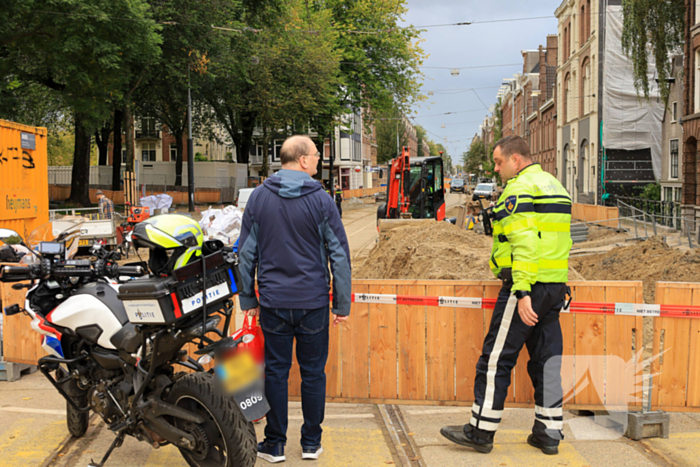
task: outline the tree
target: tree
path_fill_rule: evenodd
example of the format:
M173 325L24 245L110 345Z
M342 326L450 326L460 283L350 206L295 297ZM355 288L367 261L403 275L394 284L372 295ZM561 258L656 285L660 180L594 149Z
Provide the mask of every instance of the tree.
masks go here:
M378 164L385 164L400 155L400 148L408 145L404 120L396 117L397 113L389 114L395 117L383 117L380 119L374 120L375 126L377 145L377 160ZM399 133L398 141L399 147L397 147L397 130Z
M643 94L645 98L649 99L649 80L648 76L650 51L654 58L656 70L656 77L662 98L667 104L670 91L670 83L668 79L672 77L672 65L669 57L672 53L681 51L684 43L686 4L685 0L670 0L666 1L650 0L622 0L623 21L622 44L623 50L632 62L635 87L638 95Z
M423 157L428 155L423 154L423 141L428 140L427 135L427 131L423 127L419 125L415 125L416 134L417 140L417 157Z
M465 171L469 173L474 173L480 176L486 172L488 172L487 163L488 165L488 158L483 141L480 137L476 136L472 141L471 145L468 151L462 155L462 160Z
M35 82L60 93L63 100L72 113L75 139L70 201L84 205L90 205L88 193L92 134L111 113L111 102L120 96L127 77L123 68L127 60L147 60L157 49L157 24L150 18L147 4L142 0L74 0L59 2L47 0L25 0L11 3L0 11L0 21L4 22L0 35L0 76L6 81Z
M419 68L426 56L420 46L420 31L414 28L404 28L399 25L400 17L407 11L406 0L380 3L373 0L329 0L322 3L332 11L334 24L340 35L337 42L337 49L343 54L340 66L341 90L340 101L354 109L370 109L376 116L397 110L399 115L408 115L412 103L423 98L419 93L421 75Z

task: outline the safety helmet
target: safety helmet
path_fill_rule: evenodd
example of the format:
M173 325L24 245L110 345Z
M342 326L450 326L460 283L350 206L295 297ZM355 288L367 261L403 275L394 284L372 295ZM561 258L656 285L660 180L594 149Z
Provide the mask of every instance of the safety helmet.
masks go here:
M201 256L203 241L203 234L199 224L189 217L176 214L165 214L153 217L136 224L132 233L132 240L136 248L143 247L150 249L149 264L150 269L157 275L167 274Z

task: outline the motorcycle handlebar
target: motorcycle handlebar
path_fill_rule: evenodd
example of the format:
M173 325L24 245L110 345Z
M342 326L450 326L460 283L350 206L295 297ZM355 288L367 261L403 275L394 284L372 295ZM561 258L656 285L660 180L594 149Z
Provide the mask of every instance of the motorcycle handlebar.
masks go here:
M147 273L142 266L128 266L114 265L113 270L116 276L141 276L147 274Z
M0 269L0 280L3 282L17 282L21 281L28 280L35 278L35 272L33 267L13 266L3 266Z

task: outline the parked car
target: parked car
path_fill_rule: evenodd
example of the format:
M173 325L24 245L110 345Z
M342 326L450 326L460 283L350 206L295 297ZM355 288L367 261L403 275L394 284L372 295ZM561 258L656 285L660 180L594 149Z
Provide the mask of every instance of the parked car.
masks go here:
M247 204L249 198L255 188L243 188L239 190L238 199L237 197L236 206L243 211Z
M450 186L450 193L458 192L460 193L464 193L465 189L465 184L463 179L455 178L454 177L451 181Z
M485 199L490 200L495 197L496 189L496 185L493 183L479 183L476 187L473 193L472 197L473 201L477 201L479 199Z

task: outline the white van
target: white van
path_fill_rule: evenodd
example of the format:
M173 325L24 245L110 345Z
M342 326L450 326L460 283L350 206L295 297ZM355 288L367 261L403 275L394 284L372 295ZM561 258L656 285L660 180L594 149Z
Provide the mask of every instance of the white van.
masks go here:
M255 188L243 188L239 190L236 206L243 211L244 210L251 195Z

